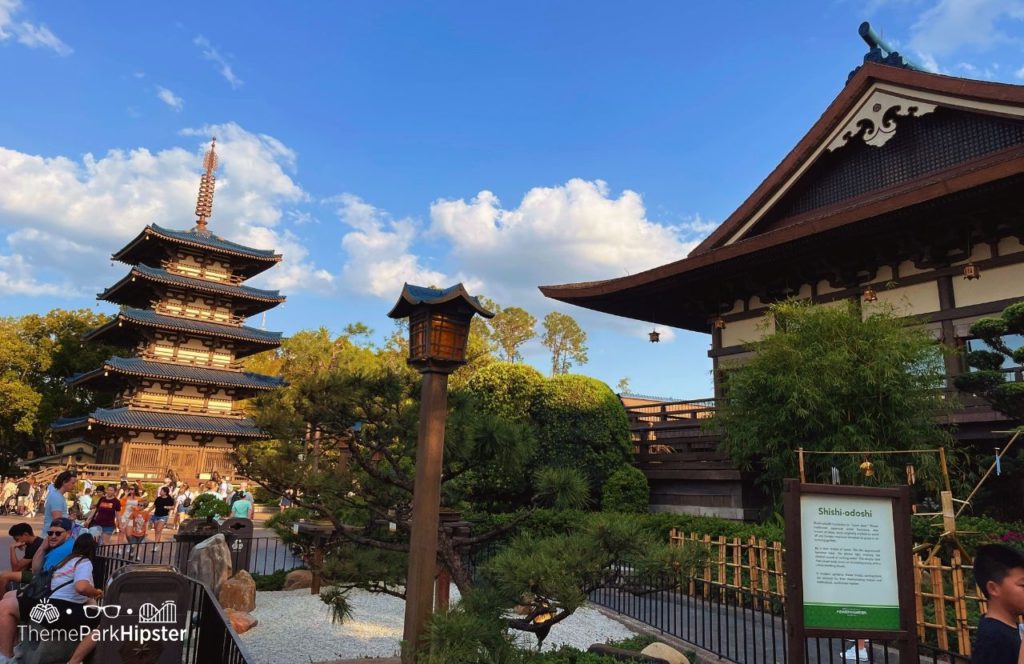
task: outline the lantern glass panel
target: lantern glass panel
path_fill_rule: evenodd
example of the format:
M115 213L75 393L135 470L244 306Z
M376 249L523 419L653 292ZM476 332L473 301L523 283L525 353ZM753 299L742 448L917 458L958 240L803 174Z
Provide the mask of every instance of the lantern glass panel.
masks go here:
M469 328L468 321L442 312L434 312L432 316L430 342L430 357L443 360L460 361L464 360L464 354Z
M430 319L429 312L425 310L413 313L410 318L410 348L409 350L411 358L425 358L428 354L428 347Z

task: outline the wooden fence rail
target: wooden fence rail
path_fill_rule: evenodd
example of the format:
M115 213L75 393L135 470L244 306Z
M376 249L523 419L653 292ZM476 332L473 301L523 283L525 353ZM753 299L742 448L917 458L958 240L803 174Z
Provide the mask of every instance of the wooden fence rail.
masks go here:
M971 639L979 617L986 609L984 598L966 572L972 568L964 564L959 551L954 551L948 563L935 558L926 563L920 556L914 556L914 568L917 626L919 639L945 650L970 656ZM708 553L705 565L690 581L690 594L701 592L700 582L705 581L729 588L757 591L779 601L785 600L784 548L782 543L752 536L745 539L681 533L674 529L669 533L669 543L674 546L702 545Z

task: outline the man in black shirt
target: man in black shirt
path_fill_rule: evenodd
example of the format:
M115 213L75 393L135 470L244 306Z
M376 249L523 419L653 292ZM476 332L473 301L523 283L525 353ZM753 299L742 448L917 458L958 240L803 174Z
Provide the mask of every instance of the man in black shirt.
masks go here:
M36 537L30 524L26 523L17 523L9 529L9 534L14 540L9 551L11 571L0 573L0 590L5 589L8 583L28 583L32 576L31 567L32 559L36 552L43 542L42 537ZM21 549L21 555L19 560L18 553Z
M1021 639L1017 624L1017 616L1024 612L1024 555L1006 546L994 544L979 547L974 562L975 579L988 601L988 611L979 622L971 658L972 664L1017 664L1021 648Z

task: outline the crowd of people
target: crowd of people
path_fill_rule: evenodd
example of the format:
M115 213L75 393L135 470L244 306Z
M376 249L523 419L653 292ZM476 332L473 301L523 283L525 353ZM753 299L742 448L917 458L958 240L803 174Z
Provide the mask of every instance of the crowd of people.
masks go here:
M60 628L70 628L97 623L99 619L82 607L96 604L103 591L93 586L92 558L98 544L126 544L131 556L152 531L152 541L161 542L165 528L179 529L188 517L189 508L199 495L210 494L228 503L231 517L253 518L255 501L246 481L241 481L236 488L230 478L213 472L211 479L194 488L187 482L180 482L171 470L152 496L142 484L124 479L116 483L96 484L84 478L81 483L74 470L64 470L43 489L32 479L0 478L0 513L33 519L42 512L42 532L37 536L30 522L21 522L11 526L8 533L13 540L9 547L10 571L0 573L0 590L13 583L21 588L6 592L0 600L0 664L5 664L12 659L17 626L28 622L33 609L43 600L61 613Z

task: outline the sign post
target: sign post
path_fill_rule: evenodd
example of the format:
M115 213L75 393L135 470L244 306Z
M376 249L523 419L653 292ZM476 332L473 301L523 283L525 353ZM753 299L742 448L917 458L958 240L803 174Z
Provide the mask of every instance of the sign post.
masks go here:
M788 649L788 664L804 664L806 637L823 637L893 641L899 645L900 661L918 661L913 579L909 486L881 488L810 484L786 479L784 496L785 518Z

